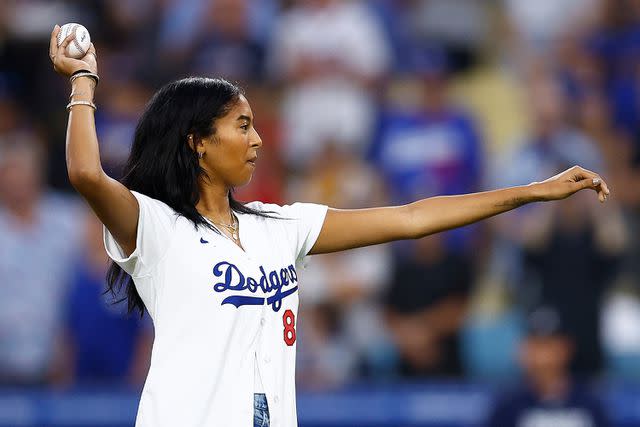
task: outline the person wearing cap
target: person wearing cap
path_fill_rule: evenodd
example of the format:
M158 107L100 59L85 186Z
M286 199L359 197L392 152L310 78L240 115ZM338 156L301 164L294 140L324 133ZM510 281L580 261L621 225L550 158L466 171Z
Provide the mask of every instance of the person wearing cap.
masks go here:
M549 307L542 307L535 310L528 316L526 335L521 345L520 360L525 376L525 382L498 399L491 411L485 427L608 427L609 423L602 404L571 376L569 367L573 352L573 344L571 338L567 335L557 311Z

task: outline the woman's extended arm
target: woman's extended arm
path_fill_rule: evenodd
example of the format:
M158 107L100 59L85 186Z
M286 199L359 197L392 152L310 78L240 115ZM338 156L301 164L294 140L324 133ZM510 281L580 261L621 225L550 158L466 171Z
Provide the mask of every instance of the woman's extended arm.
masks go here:
M137 201L131 192L122 184L106 175L101 167L98 142L95 128L94 109L88 105L76 105L71 107L69 115L66 140L66 158L68 174L71 183L88 203L96 214L114 236L116 240L127 253L134 251L139 207ZM74 59L65 55L67 44L73 39L73 35L67 37L58 48L57 37L60 28L56 25L51 35L49 55L57 72L68 77L78 70L87 70L97 74L97 66L95 49L92 44L88 53L82 59ZM91 78L84 77L73 80L70 100L93 102L95 83Z
M315 254L325 253L404 239L413 239L473 223L532 202L558 200L563 199L582 189L592 189L596 191L601 202L605 201L609 193L606 183L595 173L576 166L545 181L528 185L472 194L428 198L403 206L350 210L329 209L319 236L310 253Z

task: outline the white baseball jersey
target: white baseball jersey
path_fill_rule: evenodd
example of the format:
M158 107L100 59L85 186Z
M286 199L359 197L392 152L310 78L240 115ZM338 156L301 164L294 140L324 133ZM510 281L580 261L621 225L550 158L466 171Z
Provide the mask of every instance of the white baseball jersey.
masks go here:
M240 239L244 250L225 237L204 227L197 227L160 201L133 191L140 207L135 250L128 258L105 227L104 242L108 255L133 277L135 285L153 320L155 333L150 370L142 392L136 422L137 427L213 426L236 427L253 427L253 398L257 366L268 403L272 427L297 427L295 391L296 318L298 306L298 265L311 249L319 235L327 210L326 206L301 203L282 206L252 202L247 206L262 211L273 211L280 219L269 219L247 214L238 214Z

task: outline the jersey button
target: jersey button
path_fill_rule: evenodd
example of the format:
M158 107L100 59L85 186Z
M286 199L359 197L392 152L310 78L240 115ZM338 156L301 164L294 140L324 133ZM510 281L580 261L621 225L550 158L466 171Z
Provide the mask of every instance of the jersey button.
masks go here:
M264 359L265 363L269 363L271 360L272 359L268 356L265 356Z
M276 394L276 396L274 396L274 403L278 404L277 403L279 402L279 398Z
M266 321L264 317L260 319L260 322L261 326L265 326L263 325L267 322Z

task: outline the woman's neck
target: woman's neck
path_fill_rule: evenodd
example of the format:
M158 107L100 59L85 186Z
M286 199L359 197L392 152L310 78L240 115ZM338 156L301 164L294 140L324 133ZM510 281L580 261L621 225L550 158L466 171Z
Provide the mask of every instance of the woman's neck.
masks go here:
M226 223L230 222L230 214L229 193L230 189L226 187L220 187L209 185L202 185L200 188L200 197L196 209L203 215L215 221Z

